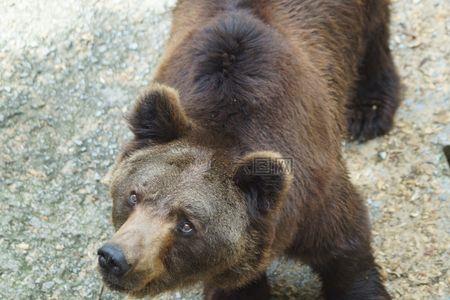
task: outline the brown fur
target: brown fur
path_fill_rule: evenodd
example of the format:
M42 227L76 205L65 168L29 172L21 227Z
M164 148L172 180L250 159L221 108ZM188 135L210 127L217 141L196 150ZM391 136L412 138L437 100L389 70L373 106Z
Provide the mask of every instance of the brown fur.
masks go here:
M353 139L365 140L386 133L391 128L393 116L398 106L398 80L388 46L388 2L384 0L333 1L329 0L277 1L228 0L224 1L183 0L175 8L172 32L154 81L159 84L138 101L128 120L136 138L125 146L113 172L112 195L114 200L113 219L117 229L135 212L123 204L131 192L138 192L141 198L140 207L163 220L170 230L156 235L165 244L151 260L161 257L165 269L153 277L156 266L135 263L134 269L146 269L148 274L135 279L133 272L120 279L104 278L111 286L135 295L153 294L201 281L205 282L205 296L209 299L262 299L268 297L269 290L264 272L272 260L282 254L297 258L310 265L322 277L325 296L330 299L390 299L382 284L371 252L369 223L366 206L349 180L339 145L348 128ZM189 238L175 233L178 223L188 218L197 230ZM143 243L117 243L122 247L133 247L138 254ZM267 173L260 173L258 162L268 163ZM155 221L149 218L140 227L144 235L146 226ZM283 158L292 161L290 169L283 164Z

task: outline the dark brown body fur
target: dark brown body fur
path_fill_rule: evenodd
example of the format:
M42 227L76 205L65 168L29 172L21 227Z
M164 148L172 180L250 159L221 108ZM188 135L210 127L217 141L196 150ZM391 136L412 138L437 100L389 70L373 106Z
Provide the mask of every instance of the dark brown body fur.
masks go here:
M325 282L325 291L331 299L341 289L359 279L357 285L372 285L371 289L382 289L370 250L370 232L365 205L350 182L341 155L340 144L348 126L351 137L362 140L373 138L390 130L394 113L398 106L398 80L388 46L389 30L389 14L387 1L372 0L360 1L203 1L181 1L175 10L172 32L163 61L154 80L177 88L187 113L207 127L229 135L230 145L219 145L237 156L252 150L275 150L293 159L295 179L282 213L276 221L278 225L272 249L274 257L283 253L297 257L309 264L320 274ZM264 32L254 46L253 53L242 54L235 38L260 30ZM222 50L235 57L243 55L241 65L230 71L219 62ZM244 82L245 90L234 93L223 88L214 89L213 85L227 81ZM215 32L197 33L209 24L217 24ZM243 73L252 70L257 78L250 81ZM251 107L252 113L246 111L249 101Z
M224 172L232 177L231 163L254 151L274 151L292 160L293 179L285 199L268 219L271 225L256 228L262 234L257 241L263 250L257 256L265 258L250 266L254 272L241 277L231 271L223 273L206 282L205 294L208 299L264 299L270 292L263 270L271 260L281 255L297 258L311 266L323 279L324 293L328 299L388 299L372 256L370 228L365 204L349 180L345 164L341 154L341 140L347 133L347 127L353 139L366 140L384 134L390 130L394 113L398 106L398 80L388 46L389 33L388 28L389 18L388 3L384 0L366 0L338 1L332 0L278 1L224 0L218 1L187 0L179 2L174 12L172 32L164 56L153 81L173 88L177 91L185 113L195 126L185 138L198 147L212 149L214 165L223 165ZM127 153L143 148L149 143L138 138L128 146Z

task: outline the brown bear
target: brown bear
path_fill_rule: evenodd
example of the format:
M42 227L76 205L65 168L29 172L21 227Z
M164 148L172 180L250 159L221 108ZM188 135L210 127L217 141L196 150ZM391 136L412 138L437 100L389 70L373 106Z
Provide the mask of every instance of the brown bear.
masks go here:
M99 251L99 268L106 284L111 288L137 297L157 294L203 281L205 299L268 299L270 291L265 272L272 261L281 255L297 259L311 266L322 280L324 296L328 299L389 299L372 253L370 228L366 205L350 181L341 151L341 141L349 129L351 138L363 141L384 134L390 130L398 101L399 82L389 48L389 13L387 0L282 0L180 0L173 12L173 25L165 53L148 90L139 99L127 118L135 138L125 145L112 171L113 222L118 232Z

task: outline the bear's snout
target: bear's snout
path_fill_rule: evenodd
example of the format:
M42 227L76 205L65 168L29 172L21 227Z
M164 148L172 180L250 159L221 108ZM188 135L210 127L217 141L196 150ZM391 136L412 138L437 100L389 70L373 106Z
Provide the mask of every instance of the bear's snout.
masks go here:
M98 255L98 263L100 267L104 272L115 276L120 277L129 271L131 267L128 263L123 252L119 247L112 244L106 244L100 248L97 253Z

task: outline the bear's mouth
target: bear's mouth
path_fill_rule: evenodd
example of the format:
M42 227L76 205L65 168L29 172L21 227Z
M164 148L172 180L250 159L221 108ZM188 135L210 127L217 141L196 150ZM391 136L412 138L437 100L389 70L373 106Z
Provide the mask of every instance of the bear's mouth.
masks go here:
M105 284L107 285L109 289L120 292L125 293L128 291L126 288L118 284L113 283L109 282L108 282L104 280Z
M148 281L139 283L137 282L132 283L128 281L120 282L113 278L109 278L109 276L103 276L103 282L109 289L130 295L136 297L141 297L154 295L158 294L162 292L161 287L153 280Z
M142 287L143 286L132 286L128 284L120 284L104 280L105 285L110 289L118 292L123 293L137 297L141 297L146 296L150 294L157 294L154 292L152 292L152 286L150 282L146 284Z
M133 280L125 280L127 279L122 280L110 275L103 272L101 272L103 282L109 289L123 293L127 293L128 294L132 292L134 290L141 289L143 285L137 284L137 282L133 282ZM146 286L145 284L144 287Z

